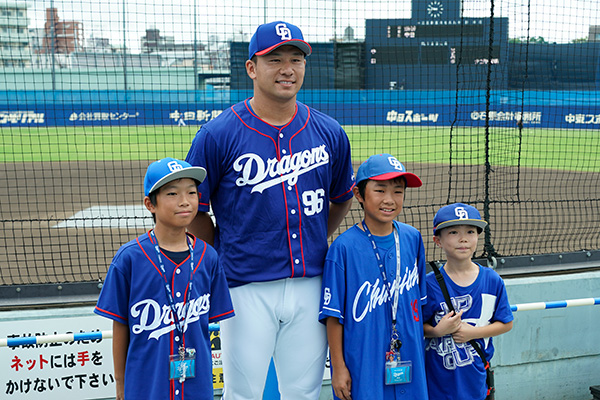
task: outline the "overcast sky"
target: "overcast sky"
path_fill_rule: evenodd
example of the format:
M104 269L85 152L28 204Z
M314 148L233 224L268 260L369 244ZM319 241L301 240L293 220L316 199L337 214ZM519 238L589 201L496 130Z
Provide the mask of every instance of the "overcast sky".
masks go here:
M95 36L109 38L114 46L121 46L125 37L128 47L134 50L139 49L141 37L147 28L159 28L162 35L174 36L176 41L192 41L195 33L199 41L206 42L210 35L217 35L219 40L224 41L239 33L250 36L258 24L278 19L284 20L300 25L308 41L327 41L335 35L342 36L346 27L352 27L357 38L364 38L365 18L411 18L411 2L407 0L246 0L180 0L176 2L161 0L25 0L29 7L30 27L43 27L46 8L53 6L58 9L58 15L61 20L73 20L83 22L85 37ZM590 25L600 25L600 8L597 0L495 0L494 15L509 18L509 37L526 37L529 25L529 37L542 36L548 41L564 43L575 39L587 37ZM464 17L486 17L490 14L491 0L464 0ZM123 34L123 18L125 8L126 34ZM532 11L528 26L528 10ZM217 6L218 2L227 4Z

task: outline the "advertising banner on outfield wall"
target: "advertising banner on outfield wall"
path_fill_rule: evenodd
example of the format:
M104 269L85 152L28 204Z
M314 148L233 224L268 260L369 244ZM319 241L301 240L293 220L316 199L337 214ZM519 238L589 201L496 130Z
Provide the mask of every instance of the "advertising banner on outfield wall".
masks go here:
M457 108L453 105L372 103L344 103L340 104L313 104L312 106L336 119L342 125L452 126L470 126L513 127L520 126L533 128L600 129L600 107L588 106L556 106L552 105L522 106L508 104L504 105L492 105L488 108L484 105L462 105ZM130 126L143 125L200 126L217 117L227 107L208 103L201 106L190 104L122 104L113 103L102 105L81 105L65 107L65 105L40 105L16 109L8 104L0 104L0 127L10 127L61 126L66 127L89 126Z

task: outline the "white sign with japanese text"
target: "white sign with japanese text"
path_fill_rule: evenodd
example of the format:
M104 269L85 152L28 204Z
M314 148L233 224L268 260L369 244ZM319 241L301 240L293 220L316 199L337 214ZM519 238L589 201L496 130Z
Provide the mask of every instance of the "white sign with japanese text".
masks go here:
M6 399L49 400L79 399L85 400L115 397L115 391L112 358L112 340L100 339L74 342L35 344L0 348L0 398ZM110 320L96 316L90 312L85 315L72 316L57 315L53 317L24 319L16 320L6 319L0 314L0 338L10 338L111 330L113 325Z

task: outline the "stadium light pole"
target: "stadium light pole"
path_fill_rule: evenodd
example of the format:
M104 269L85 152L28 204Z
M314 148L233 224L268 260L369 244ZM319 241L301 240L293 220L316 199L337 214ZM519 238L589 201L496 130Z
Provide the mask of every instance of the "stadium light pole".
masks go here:
M334 47L336 42L337 44L337 2L338 1L334 0L333 5L333 13L334 31Z
M199 89L198 66L197 55L197 0L194 0L194 55L194 87L197 92Z
M55 63L56 34L55 28L55 16L54 1L52 0L50 5L51 13L51 22L50 20L51 26L51 71L52 89L53 93L56 89Z
M126 54L127 56L126 47L126 0L123 0L123 13L122 11L123 17L123 50L122 54L123 62L124 84L124 90L126 93L127 89L127 67Z

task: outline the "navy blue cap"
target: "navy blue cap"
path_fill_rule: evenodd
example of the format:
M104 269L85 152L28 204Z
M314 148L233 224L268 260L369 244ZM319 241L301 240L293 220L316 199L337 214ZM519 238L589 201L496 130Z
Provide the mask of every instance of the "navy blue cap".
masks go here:
M434 218L433 222L434 228L433 233L435 234L437 230L453 226L462 225L466 225L475 226L480 234L487 224L487 222L482 219L478 210L473 206L461 203L455 203L453 204L447 205L439 209Z
M196 180L199 184L205 179L206 171L203 167L194 167L185 161L180 160L168 157L154 162L149 165L144 180L144 191L146 196L168 183L174 180L185 178L190 178Z
M253 55L261 56L269 53L279 47L285 45L291 45L296 47L303 51L306 56L310 55L312 51L311 47L304 39L301 31L296 25L281 21L276 21L266 24L260 25L252 37L249 46L249 55L248 59L252 59Z
M359 166L357 174L356 181L358 183L366 179L377 180L387 180L401 177L405 178L407 187L419 187L423 184L418 176L412 173L406 172L406 170L402 163L397 160L393 155L383 153L371 156Z

